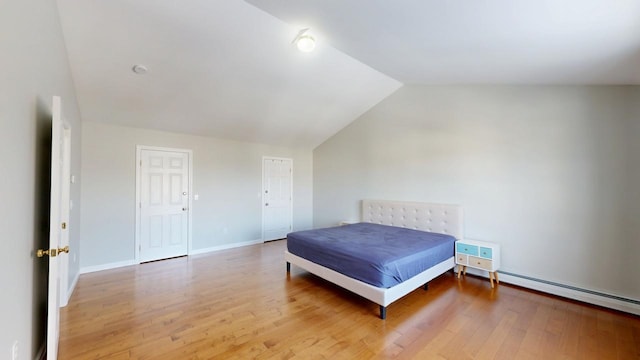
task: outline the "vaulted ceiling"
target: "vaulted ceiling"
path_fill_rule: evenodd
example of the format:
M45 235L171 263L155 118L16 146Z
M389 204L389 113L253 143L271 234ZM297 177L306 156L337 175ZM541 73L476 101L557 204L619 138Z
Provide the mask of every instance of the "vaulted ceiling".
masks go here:
M430 0L348 0L342 1L308 0L57 0L71 67L83 120L110 123L253 142L313 148L318 145L406 83L417 84L640 84L640 0L567 0L563 1L495 0L454 1ZM316 51L302 54L291 44L299 30L308 27L317 41ZM150 70L144 76L130 71L135 64L143 64Z
M336 1L314 0L246 0L291 25L298 22L323 32L325 40L339 50L404 83L437 84L640 84L640 1L634 0L402 0L356 0Z

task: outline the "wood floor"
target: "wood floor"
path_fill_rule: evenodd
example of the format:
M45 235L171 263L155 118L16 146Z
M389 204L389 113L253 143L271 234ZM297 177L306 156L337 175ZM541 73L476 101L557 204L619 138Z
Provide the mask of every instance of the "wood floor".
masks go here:
M491 290L488 280L469 276L459 280L449 272L432 281L427 291L418 289L388 307L387 320L378 319L378 306L292 266L291 274L287 277L283 255L285 240L270 243L82 275L68 306L62 310L59 359L383 359L640 359L640 317L594 307L502 284Z

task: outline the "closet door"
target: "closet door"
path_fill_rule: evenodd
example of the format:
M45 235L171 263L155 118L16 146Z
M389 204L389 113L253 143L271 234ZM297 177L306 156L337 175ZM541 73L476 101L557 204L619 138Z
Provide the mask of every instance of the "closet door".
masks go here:
M292 159L274 158L264 157L263 163L263 241L267 241L286 238L287 233L292 231Z
M188 251L189 183L189 154L185 152L152 150L142 149L140 155L140 225L139 261L142 262L187 255Z

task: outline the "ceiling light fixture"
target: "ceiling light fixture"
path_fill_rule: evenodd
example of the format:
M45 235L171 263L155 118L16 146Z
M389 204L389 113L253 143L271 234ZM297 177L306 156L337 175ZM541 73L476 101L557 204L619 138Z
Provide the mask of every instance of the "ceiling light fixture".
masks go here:
M315 40L313 36L306 33L310 28L306 28L299 31L297 35L292 42L300 51L305 52L310 52L314 50L315 46Z
M137 64L132 67L132 71L137 74L140 75L146 74L149 71L147 67L143 65L139 64Z

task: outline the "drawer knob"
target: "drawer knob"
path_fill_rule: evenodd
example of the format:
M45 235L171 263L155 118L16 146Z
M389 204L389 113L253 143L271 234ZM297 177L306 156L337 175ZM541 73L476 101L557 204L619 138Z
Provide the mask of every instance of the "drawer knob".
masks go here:
M480 265L481 263L482 262L477 262L477 265Z

